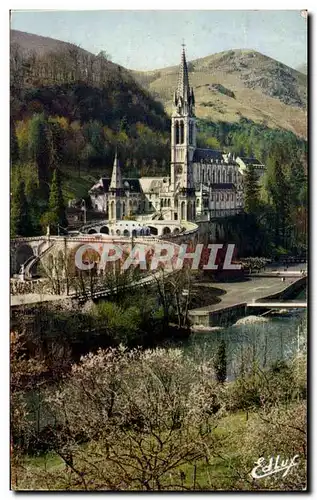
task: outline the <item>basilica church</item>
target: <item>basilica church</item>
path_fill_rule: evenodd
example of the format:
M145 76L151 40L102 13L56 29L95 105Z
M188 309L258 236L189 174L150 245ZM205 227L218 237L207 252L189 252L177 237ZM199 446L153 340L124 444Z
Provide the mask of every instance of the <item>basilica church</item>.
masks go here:
M196 148L196 127L194 90L190 86L185 51L183 47L177 87L173 96L173 106L171 120L171 150L170 177L156 177L122 178L119 158L115 156L111 178L101 178L89 191L93 208L98 211L104 212L106 218L113 222L123 219L127 216L144 216L155 219L196 221L231 215L239 212L243 207L243 179L246 168L250 165L256 169L259 178L263 175L264 165L254 158L235 157L233 154L209 149Z

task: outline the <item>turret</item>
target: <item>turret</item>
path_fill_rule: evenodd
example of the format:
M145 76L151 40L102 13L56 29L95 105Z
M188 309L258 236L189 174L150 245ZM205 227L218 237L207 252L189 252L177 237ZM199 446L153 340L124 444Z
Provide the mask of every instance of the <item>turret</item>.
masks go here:
M121 190L123 187L121 173L121 171L117 155L117 151L116 150L115 156L112 173L110 185L110 190Z

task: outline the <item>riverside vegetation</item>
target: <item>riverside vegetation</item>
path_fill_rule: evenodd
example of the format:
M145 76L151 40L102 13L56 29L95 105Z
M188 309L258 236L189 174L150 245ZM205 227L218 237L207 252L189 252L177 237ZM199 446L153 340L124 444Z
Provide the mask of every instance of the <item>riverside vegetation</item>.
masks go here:
M25 372L32 372L32 380L36 379L42 365L35 359L12 358L12 432L13 436L12 459L12 488L19 490L143 490L150 491L173 490L301 490L306 488L306 353L302 347L296 357L287 363L276 363L269 369L263 370L252 361L252 351L245 349L238 378L233 383L224 380L224 348L220 345L214 357L198 363L177 348L136 349L128 350L122 346L90 353L80 359L79 363L73 364L70 371L51 386L36 384L33 390L32 403L28 402L23 379ZM278 453L284 458L300 455L299 464L286 478L274 476L254 481L250 474L256 460L262 456L269 457Z
M184 284L177 288L166 279L155 286L161 287L161 295L154 289L136 293L133 302L124 294L114 300L84 307L81 312L73 309L69 312L40 310L14 318L11 342L11 375L12 487L17 490L245 490L303 490L306 486L306 325L300 328L297 354L294 358L263 367L258 364L254 346L244 346L235 359L236 377L234 381L227 381L226 342L220 341L211 353L198 355L162 343L177 333L180 340L188 336L185 318L178 318L178 304ZM255 481L249 474L260 456L268 457L279 453L284 459L299 454L301 463L284 478L275 476Z

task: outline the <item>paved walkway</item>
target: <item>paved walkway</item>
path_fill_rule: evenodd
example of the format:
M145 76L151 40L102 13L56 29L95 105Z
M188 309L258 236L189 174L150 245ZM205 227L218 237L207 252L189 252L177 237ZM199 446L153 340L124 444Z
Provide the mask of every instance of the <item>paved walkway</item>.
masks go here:
M43 302L61 300L68 297L66 296L61 295L43 294L44 295L32 293L31 294L27 294L11 295L10 300L10 306L12 307L27 304L33 304Z
M285 281L279 280L273 277L262 278L256 277L250 277L249 281L229 283L211 283L200 285L201 287L206 286L214 288L219 290L219 294L223 289L226 293L222 295L219 295L220 302L219 303L190 310L190 314L200 313L220 310L220 309L242 303L251 303L256 300L269 296L282 291L292 283L298 280L300 278L285 278Z
M192 309L191 312L195 312L214 311L229 306L244 302L251 302L255 299L263 298L283 290L284 288L298 279L298 277L286 278L284 282L274 277L263 277L263 272L261 276L256 274L254 276L250 275L250 279L244 282L230 283L207 283L199 286L206 286L219 289L221 294L222 289L227 293L220 296L221 302L216 304L196 309ZM11 307L27 304L60 300L67 298L71 298L71 296L62 295L40 294L25 294L21 295L11 295ZM154 279L152 274L140 280L136 285L144 284ZM301 264L289 267L288 271L303 269L307 267ZM104 296L105 291L99 293ZM280 266L279 270L285 269ZM279 268L274 267L275 270Z

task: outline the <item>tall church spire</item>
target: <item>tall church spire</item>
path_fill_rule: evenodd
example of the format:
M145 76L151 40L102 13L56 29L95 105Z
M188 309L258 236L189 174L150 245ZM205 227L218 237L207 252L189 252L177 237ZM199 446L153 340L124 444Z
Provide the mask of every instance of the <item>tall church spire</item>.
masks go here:
M183 49L182 51L181 62L178 81L177 93L177 97L182 97L186 102L188 99L190 92L188 73L188 70L185 52L185 46L186 45L182 44Z
M174 107L178 114L194 116L194 108L195 102L193 89L189 83L188 69L185 52L185 46L186 45L182 44L183 48L182 50L181 61L179 72L177 89L174 94Z
M120 167L117 155L117 149L115 155L115 156L112 173L110 185L110 189L122 189L123 185L122 184L122 180Z

